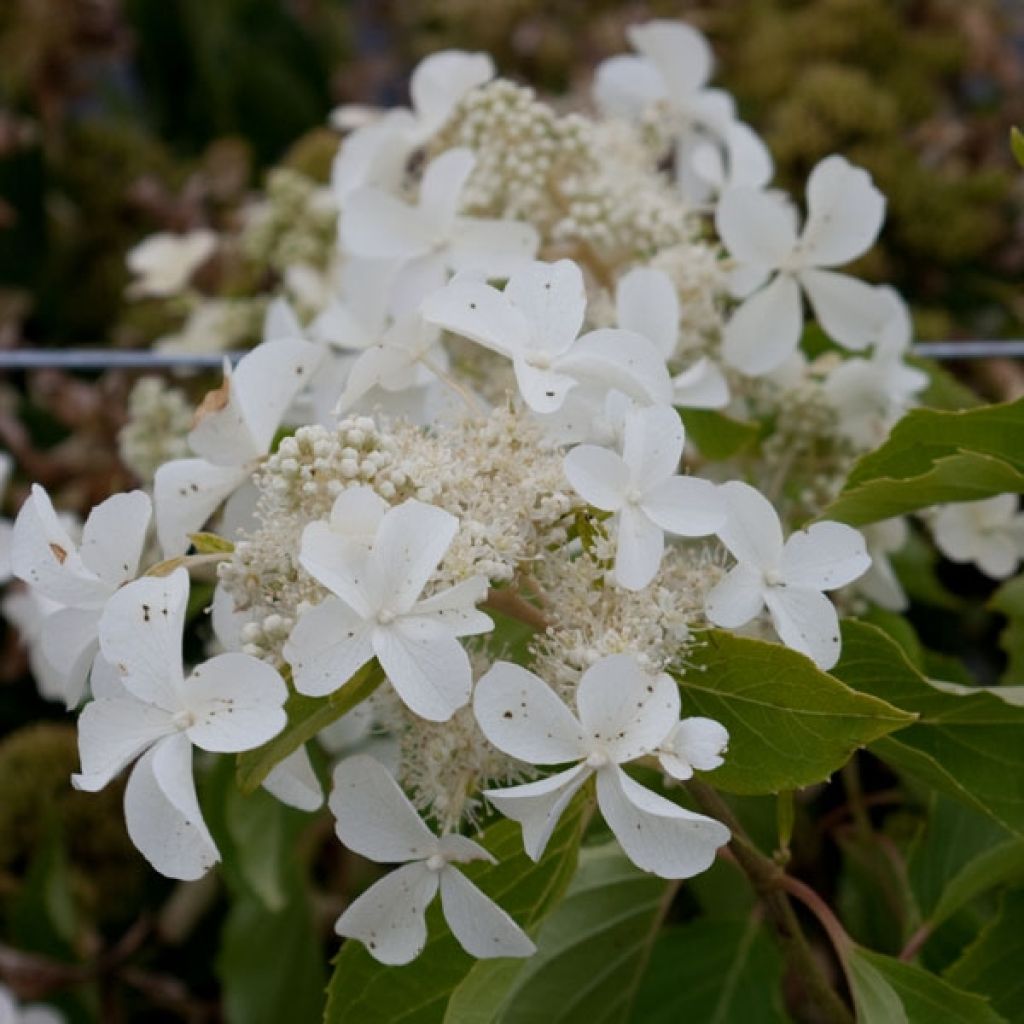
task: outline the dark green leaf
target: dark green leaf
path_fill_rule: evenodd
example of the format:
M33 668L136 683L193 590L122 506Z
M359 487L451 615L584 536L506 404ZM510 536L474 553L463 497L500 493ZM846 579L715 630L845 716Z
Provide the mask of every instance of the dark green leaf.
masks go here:
M730 742L725 764L710 777L715 787L733 793L760 794L797 789L824 780L847 761L856 748L909 724L914 717L876 698L857 693L832 676L818 669L808 658L778 644L745 638L718 630L708 632L705 643L694 650L682 686L684 714L698 714L718 720L729 730Z
M1006 616L1008 622L1000 635L1000 645L1007 656L1007 666L1001 680L1005 684L1024 684L1024 576L1020 576L1001 585L989 601L989 608Z

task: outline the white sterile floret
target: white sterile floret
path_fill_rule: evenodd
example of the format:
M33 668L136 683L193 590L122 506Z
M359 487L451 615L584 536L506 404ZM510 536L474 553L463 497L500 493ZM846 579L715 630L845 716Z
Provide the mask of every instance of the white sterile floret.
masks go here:
M717 535L738 562L707 596L706 614L714 624L735 630L752 620L767 606L775 629L784 644L807 655L821 668L829 669L838 661L841 646L837 611L825 593L850 583L864 573L871 564L862 535L850 526L830 521L814 523L805 530L796 531L783 543L782 527L774 507L759 491L744 483L732 481L719 488L729 513Z
M721 134L721 140L705 139L695 145L690 155L689 174L685 173L687 168L676 168L681 189L692 202L700 203L731 188L742 187L759 189L769 185L774 173L774 163L768 147L749 125L733 120Z
M98 626L100 649L111 670L94 676L95 699L86 706L78 720L81 772L71 779L78 790L99 791L137 757L123 797L128 836L155 869L168 877L191 880L202 876L220 857L198 806L192 770L192 746L212 752L237 752L261 746L288 724L283 706L289 691L275 669L244 654L230 653L217 656L197 666L186 680L182 663L182 640L189 589L188 571L180 568L166 578L145 577L121 588L108 602Z
M0 983L0 1024L65 1024L66 1020L65 1016L55 1008L42 1004L20 1005L13 992L6 986Z
M168 298L184 289L195 270L211 256L217 244L217 233L208 229L198 229L182 235L161 233L149 236L129 251L127 255L128 268L136 277L129 287L129 295L136 297Z
M601 658L583 674L576 693L577 719L545 681L518 665L500 661L477 683L473 708L482 731L497 748L528 763L542 765L576 762L570 769L525 785L484 792L501 813L521 823L525 850L534 861L540 857L560 816L575 793L595 774L599 810L629 858L642 869L667 878L687 878L706 870L714 860L716 850L730 840L729 830L719 822L689 811L638 784L623 771L620 765L657 753L679 721L680 698L677 684L665 673L653 676L643 670L633 655L623 654Z
M715 533L725 521L725 508L713 483L703 479L676 475L685 442L684 429L677 412L669 406L652 406L627 413L624 426L623 455L592 445L581 445L568 452L564 464L566 476L577 493L596 508L615 513L611 528L616 540L615 579L629 590L642 590L655 576L662 559L665 531L690 538Z
M336 835L351 851L378 863L405 865L383 877L348 906L335 925L336 933L361 941L376 960L389 965L409 964L423 949L427 936L425 912L439 891L443 914L455 938L468 953L479 958L531 956L535 945L506 912L477 888L453 865L479 860L495 863L494 857L478 843L456 833L438 837L430 831L394 779L381 764L369 756L356 755L337 765L329 805L336 819Z
M468 277L457 278L427 298L420 309L424 318L512 360L518 386L525 403L536 413L552 413L561 408L568 394L582 382L621 390L644 404L671 401L671 386L664 358L653 341L631 331L602 328L579 336L586 310L586 294L582 273L573 261L561 260L555 263L533 262L512 273L503 291Z
M413 109L395 108L376 116L374 112L348 105L332 111L331 120L338 129L345 130L354 125L356 129L342 142L332 166L331 187L338 204L342 205L352 191L364 185L371 185L391 191L397 190L409 158L414 150L434 136L468 93L491 80L496 72L490 55L456 50L445 50L429 55L417 65L410 78L410 91Z
M823 330L842 346L858 350L871 342L885 299L875 288L855 278L826 269L846 264L865 252L875 240L884 220L885 201L868 174L835 154L822 160L812 171L807 183L807 220L798 236L796 213L787 201L772 193L746 188L726 190L716 210L716 225L721 240L736 264L731 283L734 294L744 299L728 321L724 332L723 353L726 361L748 375L762 375L779 367L798 347L803 325L801 290L805 293Z
M1024 555L1024 513L1020 513L1018 498L1013 494L1004 494L980 501L952 504L940 507L929 520L937 547L947 558L960 563L973 563L985 574L994 579L1005 579L1013 574Z
M725 727L716 721L703 717L688 717L680 721L672 730L657 751L659 763L665 772L677 780L684 781L690 779L695 771L709 771L719 767L724 763L723 755L728 745L729 735Z
M668 274L656 268L640 267L632 270L620 279L616 288L616 317L619 326L648 338L657 345L664 359L671 361L678 353L680 338L680 304L677 289ZM699 357L673 379L673 404L680 407L718 409L728 405L730 397L728 384L721 369L708 357Z
M896 517L865 525L861 529L872 565L855 583L856 591L879 606L891 611L904 611L908 604L907 596L893 568L889 556L901 550L909 540L909 529L905 517Z
M433 721L445 721L469 700L472 686L469 657L457 638L491 631L493 621L474 607L487 595L487 578L477 575L424 599L420 596L458 532L458 519L441 509L411 499L392 509L368 487L348 489L337 498L330 522L313 522L303 532L300 561L304 569L332 593L330 597L301 615L284 648L284 656L292 667L297 691L312 696L325 696L347 683L360 668L376 656L394 689L415 714Z
M233 371L225 361L223 384L208 394L196 412L196 422L187 440L198 458L174 460L160 467L154 477L154 497L158 538L167 558L182 554L189 546L189 534L198 531L223 502L245 482L266 455L293 399L313 380L313 373L323 357L323 348L297 337L283 337L263 342L241 359Z
M522 222L460 216L463 190L476 162L471 149L461 148L446 151L428 165L421 178L418 202L414 207L386 191L368 185L348 194L342 210L339 238L345 251L361 258L392 261L402 266L394 287L399 295L410 289L418 294L443 286L450 274L465 270L478 271L494 278L504 278L535 256L540 240L534 227Z
M151 516L151 501L141 490L115 495L93 508L85 524L80 545L75 544L43 488L36 484L19 512L12 534L12 573L29 585L34 594L52 604L40 626L36 648L41 659L50 667L69 709L80 703L97 651L96 628L104 606L122 585L136 576Z

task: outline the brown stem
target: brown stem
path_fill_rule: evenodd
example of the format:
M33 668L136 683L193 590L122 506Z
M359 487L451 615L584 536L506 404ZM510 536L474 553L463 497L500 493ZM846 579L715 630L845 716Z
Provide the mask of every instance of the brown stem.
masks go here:
M549 623L541 611L522 598L516 591L508 589L490 589L483 607L488 608L519 620L539 631L547 630Z
M913 961L931 936L934 927L930 921L925 921L911 936L897 958L905 962Z
M755 889L773 926L775 933L809 998L822 1012L824 1018L836 1024L855 1024L853 1015L827 978L800 924L787 892L801 899L815 914L823 907L829 919L828 925L819 917L836 949L839 960L843 964L843 954L851 942L839 922L817 894L785 872L776 862L762 853L752 842L732 810L713 789L699 782L690 782L686 786L702 810L722 821L730 828L732 857Z

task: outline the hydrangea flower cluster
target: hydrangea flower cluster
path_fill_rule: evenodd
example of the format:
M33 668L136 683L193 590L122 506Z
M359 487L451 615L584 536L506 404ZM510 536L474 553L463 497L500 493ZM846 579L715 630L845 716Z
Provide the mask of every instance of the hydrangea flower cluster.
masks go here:
M173 400L153 386L142 392L124 444L153 490L115 496L95 509L76 540L37 487L13 526L12 568L39 604L31 642L53 690L79 712L80 789L98 790L133 761L124 806L130 838L158 872L196 879L219 859L192 780L193 747L216 754L244 752L290 734L295 697L353 710L317 739L332 754L373 734L391 741L387 757L355 752L336 765L328 803L345 846L377 863L401 864L346 908L336 927L389 965L411 961L426 943L425 910L437 894L452 933L472 956L529 956L534 945L516 922L458 869L491 854L463 832L496 813L521 823L525 854L537 860L570 801L591 798L628 857L641 869L675 880L705 871L730 835L726 825L681 806L674 783L721 766L730 740L722 724L686 713L688 656L711 626L774 637L828 670L841 654L836 606L827 594L857 583L880 604L903 599L886 557L901 544L901 520L866 535L838 522L814 521L855 456L877 444L926 384L908 362L909 318L896 293L836 271L869 249L882 225L885 203L866 172L833 155L811 173L803 222L790 198L771 187L772 158L725 93L710 86L711 50L690 27L657 20L630 31L634 51L597 69L594 116L558 113L524 88L498 79L487 56L448 51L428 58L413 73L410 110L337 112L344 127L329 187L281 190L307 217L277 217L271 196L252 213L248 236L288 233L260 341L200 403L187 435ZM1015 503L941 512L935 527L943 549L1002 575L1021 553ZM217 245L206 233L145 244L131 256L140 296L179 292ZM770 427L757 456L711 461L683 424L688 410ZM181 657L191 578L216 568L210 657L186 675ZM274 796L308 811L325 800L303 740L294 741L264 782ZM813 359L801 351L806 299L822 336ZM147 432L160 410L177 425L161 450ZM655 770L657 790L633 777L637 766Z

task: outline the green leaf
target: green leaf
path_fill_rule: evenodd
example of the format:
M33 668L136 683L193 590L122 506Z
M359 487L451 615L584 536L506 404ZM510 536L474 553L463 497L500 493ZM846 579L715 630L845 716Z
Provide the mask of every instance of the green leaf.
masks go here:
M758 915L743 921L714 921L702 918L668 929L656 942L649 968L641 984L632 1020L637 1024L678 1024L683 1021L698 1024L782 1024L789 1020L782 1005L782 961L776 945L767 937Z
M875 695L920 718L895 736L884 736L871 742L872 749L881 759L987 814L1011 832L1024 837L1024 724L1024 710L981 690L963 695L946 692L929 683L911 664L899 646L882 631L863 622L848 621L843 624L843 654L833 673L857 691Z
M200 532L187 535L199 554L222 553L232 553L235 547L231 541L216 534L204 532Z
M840 495L820 517L860 525L940 503L976 500L1004 492L1024 492L1024 449L1019 440L1024 430L1024 400L957 411L915 409L896 424L886 442L857 461Z
M915 602L958 611L965 605L963 599L949 592L939 579L935 569L938 559L935 547L916 531L912 531L903 549L889 556L891 563L908 596Z
M984 998L962 990L918 966L900 961L856 946L846 953L845 959L857 1010L857 1024L1007 1024Z
M817 668L808 658L783 646L714 630L706 634L706 642L688 655L691 666L681 681L684 713L710 717L722 723L730 733L729 751L723 766L715 770L712 781L716 788L740 794L764 794L796 789L822 781L843 765L857 748L913 722L913 716L876 698L856 693L839 680Z
M449 997L477 962L461 949L448 928L436 900L427 913L428 938L424 951L409 965L391 968L376 962L359 942L346 941L336 959L334 971L329 983L325 1024L439 1024L444 1018ZM535 863L523 852L520 825L502 820L486 830L479 841L498 859L496 865L474 862L459 869L525 928L531 929L559 902L576 870L578 848L589 813L589 801L580 794L563 815L541 859Z
M1007 667L1000 681L1005 684L1024 684L1024 576L1020 576L1001 585L992 596L987 604L989 608L1006 616L1007 623L1000 635L999 644L1007 656Z
M730 458L754 444L758 438L761 428L759 423L737 420L714 410L690 409L680 409L679 412L686 430L688 439L693 442L705 458L716 461Z
M261 747L239 754L237 760L237 784L244 794L254 793L276 765L343 715L367 699L384 680L384 675L375 658L357 672L354 676L326 698L313 698L292 692L285 705L289 723L280 734Z
M989 923L958 961L945 972L945 978L952 984L981 994L989 998L993 1007L1009 1021L1024 1021L1024 973L1021 968L1024 963L1024 890L1016 890L1005 895L998 914Z
M524 1024L542 1020L547 1024L571 1024L581 1020L593 1024L627 1021L640 976L646 967L655 936L676 886L637 869L625 858L616 842L602 846L581 851L578 871L560 905L545 919L537 938L538 952L530 959L514 964L480 960L454 992L444 1019L446 1024Z
M1018 127L1012 126L1010 132L1010 144L1012 153L1019 164L1024 168L1024 135Z
M216 971L221 981L224 1012L228 1024L279 1024L283 1021L311 1024L320 1020L323 1012L325 976L322 950L305 893L293 891L282 908L272 912L256 899L244 897L233 902L222 933Z
M45 836L30 862L22 884L9 910L9 925L13 940L22 948L56 957L61 960L76 960L74 945L77 927L77 916L65 838L59 819L54 815L47 825Z

